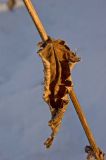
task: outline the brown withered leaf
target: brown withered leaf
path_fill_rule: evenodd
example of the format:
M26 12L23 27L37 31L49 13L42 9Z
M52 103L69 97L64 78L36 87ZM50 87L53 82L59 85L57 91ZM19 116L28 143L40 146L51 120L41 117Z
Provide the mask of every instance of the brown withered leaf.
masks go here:
M7 1L7 5L9 9L9 10L13 10L14 6L15 8L16 0L9 0Z
M60 40L55 40L50 38L45 42L40 42L38 45L40 46L40 50L38 52L40 57L41 57L44 67L44 91L43 98L48 105L49 105L51 114L51 119L49 122L49 126L51 127L52 131L51 135L50 136L45 142L46 147L49 148L52 144L53 140L57 133L60 127L62 119L67 108L67 106L69 102L68 94L68 90L71 86L72 88L72 83L70 70L72 70L72 66L76 64L76 63L80 61L80 58L72 51L69 48L65 43L64 41Z
M97 160L96 156L91 146L87 146L85 147L85 151L87 154L87 160ZM105 154L100 150L102 149L98 148L99 150L99 156L101 160L104 160Z

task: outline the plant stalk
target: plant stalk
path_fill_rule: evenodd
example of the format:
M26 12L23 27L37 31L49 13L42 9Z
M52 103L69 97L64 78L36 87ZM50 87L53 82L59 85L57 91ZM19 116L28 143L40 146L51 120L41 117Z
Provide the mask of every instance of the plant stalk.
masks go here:
M73 104L79 119L81 123L86 135L91 146L95 154L96 154L97 160L100 160L99 153L99 149L97 145L93 135L89 126L87 122L86 117L78 100L74 90L72 87L69 93L69 95Z
M40 20L36 10L35 10L33 5L31 1L32 0L23 0L24 3L33 21L39 33L42 40L44 41L48 39L48 36Z
M88 124L85 116L81 106L80 105L80 104L75 93L74 89L72 88L70 91L69 95L70 95L71 100L73 104L79 119L81 123L86 135L91 146L97 158L97 160L101 160L99 156L99 149L94 138L92 133ZM31 2L31 0L23 0L24 3L34 23L39 33L42 40L45 41L48 39L48 36L40 20L36 11Z

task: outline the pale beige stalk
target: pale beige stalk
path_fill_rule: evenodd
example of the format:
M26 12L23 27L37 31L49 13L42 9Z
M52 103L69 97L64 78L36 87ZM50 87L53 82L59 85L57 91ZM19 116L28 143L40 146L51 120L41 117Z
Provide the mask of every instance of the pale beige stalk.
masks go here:
M80 105L80 104L74 91L73 87L69 90L69 94L75 109L80 121L82 125L86 135L90 144L93 149L94 153L96 154L97 160L103 160L99 155L99 149L94 138L92 133L88 124L85 116L81 106ZM30 0L23 0L29 13L30 14L33 21L43 41L46 41L48 38L48 36L39 18L37 13L32 4Z
M47 34L42 24L36 11L33 6L33 5L30 0L23 0L24 3L33 21L41 37L43 41L47 40L48 38Z

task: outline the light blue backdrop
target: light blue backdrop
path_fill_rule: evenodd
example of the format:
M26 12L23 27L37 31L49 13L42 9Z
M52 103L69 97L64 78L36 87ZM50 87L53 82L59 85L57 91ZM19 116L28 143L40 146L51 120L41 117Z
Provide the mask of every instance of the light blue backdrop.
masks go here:
M48 137L51 132L47 124L50 117L49 107L42 101L43 86L41 85L43 80L43 68L42 63L36 52L38 49L36 45L40 40L38 33L33 24L32 21L25 8L21 8L10 12L0 13L0 160L74 160L85 159L84 146L88 143L71 102L66 113L59 133L51 149L50 150L46 150L43 145L44 140ZM78 55L81 57L81 62L77 65L72 74L76 92L83 108L98 145L106 152L106 128L105 124L106 118L106 0L42 0L32 0L49 35L55 38L60 38L66 41L73 50L77 50Z

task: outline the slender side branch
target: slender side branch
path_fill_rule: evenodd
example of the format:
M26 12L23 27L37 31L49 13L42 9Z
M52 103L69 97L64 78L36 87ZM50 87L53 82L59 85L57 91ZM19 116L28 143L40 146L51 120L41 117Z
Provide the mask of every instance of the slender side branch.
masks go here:
M24 3L33 21L40 35L42 40L45 41L48 39L48 36L41 22L37 13L32 4L31 0L23 0Z

